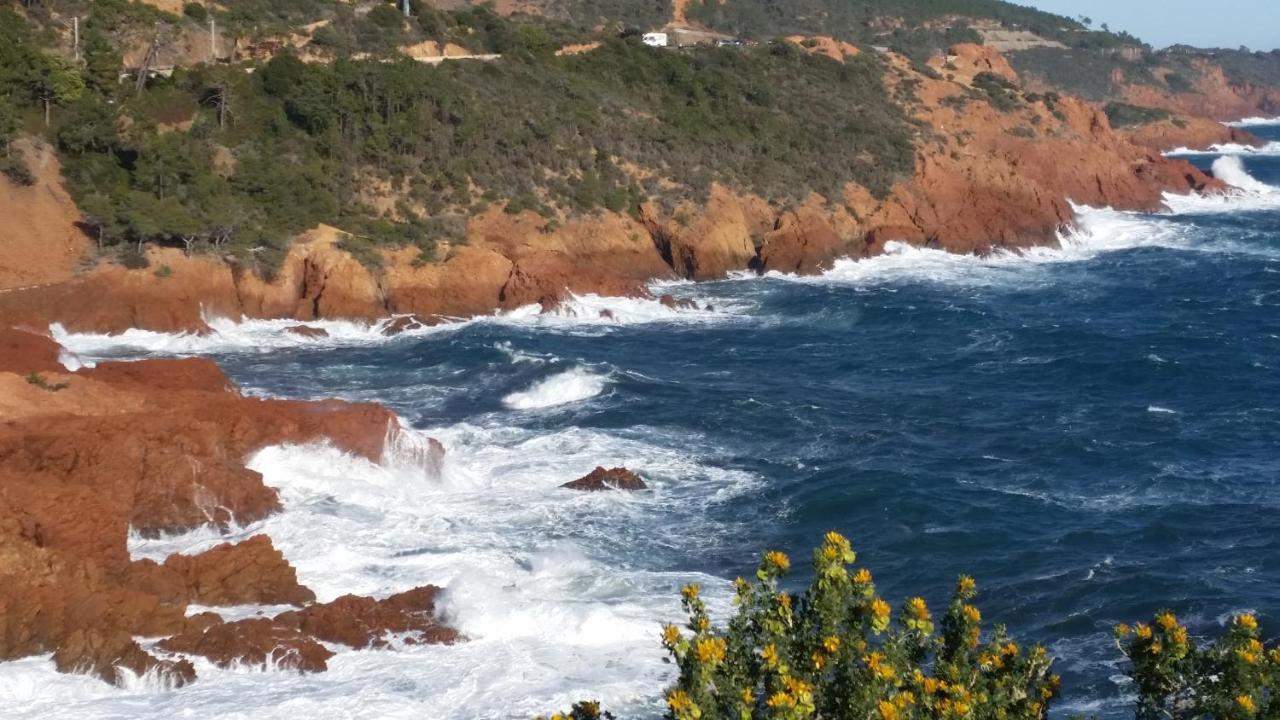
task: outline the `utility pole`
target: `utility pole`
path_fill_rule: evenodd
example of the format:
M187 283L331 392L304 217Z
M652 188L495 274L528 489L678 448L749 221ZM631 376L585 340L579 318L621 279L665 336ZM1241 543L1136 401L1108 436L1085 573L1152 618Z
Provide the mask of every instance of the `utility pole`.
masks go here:
M404 17L407 18L411 17L411 11L410 0L402 0L402 9Z
M79 20L78 15L73 18L73 46L74 58L76 62L80 62L80 43Z
M210 15L209 21L210 23L210 62L213 63L217 61L217 38L216 19Z

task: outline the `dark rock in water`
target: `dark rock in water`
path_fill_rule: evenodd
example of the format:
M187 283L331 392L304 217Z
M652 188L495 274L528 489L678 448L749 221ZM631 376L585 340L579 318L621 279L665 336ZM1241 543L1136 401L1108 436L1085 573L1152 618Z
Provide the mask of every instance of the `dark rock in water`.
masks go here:
M193 629L159 642L158 647L164 651L204 656L221 667L229 667L240 664L296 670L302 672L322 672L327 670L327 661L334 653L315 640L293 627L264 618L256 618L218 625L203 630Z
M691 309L696 310L698 307L695 301L686 298L678 299L669 294L664 294L659 299L660 304L671 309Z
M382 334L387 337L393 337L409 331L413 331L436 326L444 323L445 319L439 316L431 316L424 318L414 315L407 315L393 318L386 323L382 330Z
M647 489L647 485L637 474L625 468L606 469L602 467L598 467L589 474L577 480L565 484L560 487L580 491L591 492L617 490L628 491L635 491Z
M605 319L612 320L616 320L616 315L612 310L608 309L604 309L599 312L600 318Z
M330 336L326 329L304 325L297 325L285 329L285 332L308 338L326 338Z
M328 642L344 644L358 649L387 646L389 635L404 635L405 642L411 644L451 644L459 639L458 631L440 624L435 617L435 599L441 589L433 586L424 586L380 600L352 595L343 596L329 603L311 605L302 610L286 612L276 616L274 623L295 628L309 636Z

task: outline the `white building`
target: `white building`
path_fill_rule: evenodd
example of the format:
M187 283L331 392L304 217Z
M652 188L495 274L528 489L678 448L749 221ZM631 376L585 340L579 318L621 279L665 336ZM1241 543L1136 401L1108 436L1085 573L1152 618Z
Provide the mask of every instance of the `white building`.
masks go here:
M644 34L642 39L645 45L653 47L667 47L669 44L668 34L664 32L650 32Z

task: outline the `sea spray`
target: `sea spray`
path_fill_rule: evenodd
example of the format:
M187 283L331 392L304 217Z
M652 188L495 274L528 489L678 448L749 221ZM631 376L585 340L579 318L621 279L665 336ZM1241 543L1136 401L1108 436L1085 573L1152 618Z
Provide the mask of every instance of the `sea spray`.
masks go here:
M503 398L503 404L512 409L519 410L535 410L579 402L595 397L603 392L608 382L608 377L576 367L548 377L536 383L526 390L512 393Z

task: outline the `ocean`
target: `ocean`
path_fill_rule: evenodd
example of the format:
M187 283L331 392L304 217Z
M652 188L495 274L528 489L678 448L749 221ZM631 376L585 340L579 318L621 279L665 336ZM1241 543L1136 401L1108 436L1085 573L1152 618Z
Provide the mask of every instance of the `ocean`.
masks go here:
M594 697L625 718L657 718L672 671L659 645L660 622L680 619L679 587L701 582L717 619L728 618L731 579L751 573L762 550L781 549L796 558L795 584L804 583L804 561L827 529L844 532L893 604L918 593L940 608L960 572L977 578L983 615L1026 642L1044 642L1064 680L1056 717L1082 712L1109 718L1130 715L1122 666L1109 629L1170 607L1198 633L1215 634L1232 613L1254 610L1271 633L1280 615L1280 124L1249 127L1275 143L1260 151L1230 146L1188 158L1241 188L1223 198L1170 198L1170 211L1150 215L1079 207L1077 227L1063 233L1061 248L975 258L895 245L881 258L841 262L820 277L742 276L714 283L664 283L654 290L696 300L700 310L674 310L648 300L579 297L557 316L521 311L389 338L361 325L328 321L329 340L303 340L282 331L291 322L213 322L219 333L199 339L134 331L116 338L57 333L83 359L198 354L214 357L249 394L297 398L338 397L384 403L420 435L439 438L449 450L442 477L429 477L408 463L371 464L323 446L264 448L249 463L283 494L285 511L225 538L203 531L157 540L130 538L133 556L158 558L266 531L323 601L351 592L381 596L427 583L446 587L442 613L470 639L456 646L339 652L324 675L218 668L199 662L197 683L168 691L144 677L119 690L87 677L58 675L46 656L0 665L0 694L16 718L527 718ZM578 494L558 487L598 466L629 466L651 483L645 493ZM261 608L234 608L229 616L252 616Z

